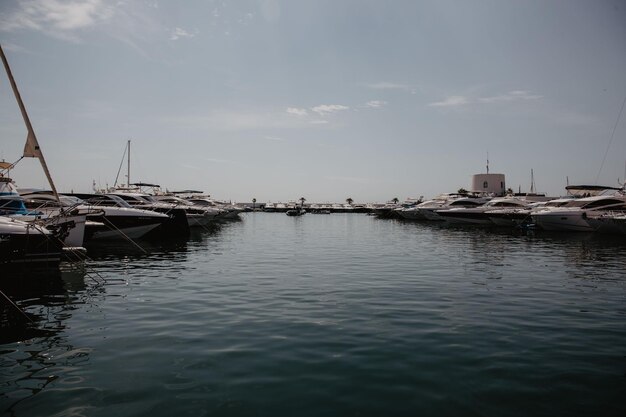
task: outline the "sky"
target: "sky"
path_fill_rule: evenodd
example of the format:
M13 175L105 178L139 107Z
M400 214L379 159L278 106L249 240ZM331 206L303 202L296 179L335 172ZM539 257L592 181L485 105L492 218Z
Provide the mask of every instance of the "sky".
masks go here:
M470 186L471 175L487 171L506 174L507 187L529 191L532 169L537 191L562 196L566 183L616 185L626 176L626 115L620 113L626 98L626 3L622 0L510 0L424 1L318 0L314 1L244 0L232 1L176 0L1 0L0 5L0 42L8 59L57 189L78 192L115 184L127 141L132 140L131 181L158 183L166 190L198 189L218 198L236 201L289 201L304 197L310 202L384 202L393 198L428 197ZM0 75L0 160L19 160L27 134L5 74ZM10 174L20 188L48 188L38 160L23 159ZM125 161L118 182L125 182Z

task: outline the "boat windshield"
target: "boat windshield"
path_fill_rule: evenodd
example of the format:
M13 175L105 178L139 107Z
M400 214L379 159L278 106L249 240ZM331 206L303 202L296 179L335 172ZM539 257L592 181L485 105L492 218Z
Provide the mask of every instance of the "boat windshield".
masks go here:
M60 199L63 205L68 206L82 204L86 203L81 199L77 197L71 196L60 196Z
M147 202L152 203L156 203L160 201L156 199L153 196L149 195L143 195L141 196L137 196L137 197L142 199L146 201Z
M573 200L561 206L564 207L575 208L577 207L589 209L609 206L622 205L626 204L626 201L624 200L613 198L605 198L601 199L595 200L590 201L586 199Z
M132 206L125 201L119 197L115 195L100 195L89 198L88 202L93 205L98 206L115 206L125 208L132 208Z
M485 206L494 207L522 207L526 205L526 204L519 201L511 200L498 200L494 201L491 201L485 204Z

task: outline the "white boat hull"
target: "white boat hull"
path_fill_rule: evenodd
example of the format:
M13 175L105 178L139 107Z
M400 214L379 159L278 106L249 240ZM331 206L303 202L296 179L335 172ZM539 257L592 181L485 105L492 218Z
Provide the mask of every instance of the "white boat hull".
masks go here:
M583 212L579 211L566 213L564 212L557 212L537 213L532 215L534 223L541 228L548 231L565 231L588 232L594 231L594 229L583 216Z

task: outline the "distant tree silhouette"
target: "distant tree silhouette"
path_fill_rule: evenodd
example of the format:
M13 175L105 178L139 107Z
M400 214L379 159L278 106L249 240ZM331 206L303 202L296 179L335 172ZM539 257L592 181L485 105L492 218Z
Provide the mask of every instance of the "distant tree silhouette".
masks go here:
M352 205L352 204L354 200L352 198L348 197L346 200L347 204Z
M400 200L396 197L395 197L391 200L394 204L398 204L398 203Z

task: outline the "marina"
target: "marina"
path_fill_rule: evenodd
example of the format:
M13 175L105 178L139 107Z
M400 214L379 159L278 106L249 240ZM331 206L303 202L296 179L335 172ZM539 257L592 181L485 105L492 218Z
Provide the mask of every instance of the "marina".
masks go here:
M210 230L194 229L187 240L141 241L143 251L127 242L96 242L88 247L90 259L79 264L62 262L58 270L38 275L17 271L2 289L32 321L32 325L4 303L2 318L10 317L15 326L2 328L0 407L7 415L62 415L71 411L93 416L180 415L199 413L209 415L320 415L381 414L410 415L414 410L433 415L619 415L626 411L623 401L626 335L624 321L626 246L622 236L447 225L443 222L408 222L358 214L306 215L294 218L278 213L246 212L241 221L224 223Z
M615 1L556 0L548 2L421 1L388 2L255 0L251 1L83 0L7 0L0 2L0 288L0 417L261 416L626 417L626 83L626 6Z

